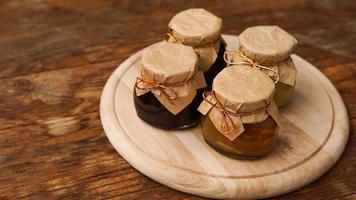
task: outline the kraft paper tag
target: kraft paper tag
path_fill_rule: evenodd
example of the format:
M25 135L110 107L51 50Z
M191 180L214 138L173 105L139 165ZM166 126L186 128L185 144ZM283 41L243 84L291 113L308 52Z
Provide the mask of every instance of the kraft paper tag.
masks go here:
M207 115L213 107L213 105L204 100L203 100L201 104L199 105L198 110L200 112L204 115ZM207 97L207 101L208 100L212 102L215 103L212 97L210 95Z
M221 41L219 38L218 40L212 43L202 46L194 47L195 52L199 55L199 69L205 72L209 70L210 68L214 63L217 58L219 52L219 48L221 43Z
M243 130L245 130L240 116L230 116L230 117L232 120L232 132L225 134L223 134L222 126L222 122L223 124L225 119L221 112L219 112L217 108L213 107L209 113L208 116L211 120L217 130L231 141L232 141L235 139L245 131ZM228 123L230 123L229 120Z

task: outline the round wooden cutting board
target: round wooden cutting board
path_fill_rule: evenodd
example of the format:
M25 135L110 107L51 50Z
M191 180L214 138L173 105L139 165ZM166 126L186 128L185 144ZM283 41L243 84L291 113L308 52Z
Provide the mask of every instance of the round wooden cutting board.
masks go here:
M344 150L349 134L349 123L347 113L343 102L338 92L328 79L312 65L297 55L291 55L298 71L296 89L293 99L288 105L280 110L283 118L284 125L281 130L278 144L274 151L264 158L256 160L238 160L227 157L215 151L204 142L199 126L192 129L180 131L167 131L154 128L140 120L136 115L133 100L133 89L135 80L139 72L139 62L142 51L139 51L126 60L116 69L107 82L102 94L100 108L101 121L108 138L117 151L135 168L147 176L169 187L188 193L211 198L260 198L278 195L295 190L315 180L327 171L338 159ZM236 36L224 36L230 50L238 48L238 40Z

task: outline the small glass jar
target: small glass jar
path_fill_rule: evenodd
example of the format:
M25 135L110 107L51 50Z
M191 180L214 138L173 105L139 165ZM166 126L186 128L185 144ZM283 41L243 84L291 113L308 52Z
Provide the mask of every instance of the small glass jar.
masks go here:
M226 44L221 36L222 19L204 9L198 8L193 8L182 11L176 14L170 21L168 25L169 31L167 41L187 45L193 47L195 51L199 56L199 70L203 71L207 85L207 88L211 88L212 82L214 78L222 69L226 67L223 56L226 49Z
M278 136L278 128L277 124L271 117L267 117L264 121L254 124L244 124L245 131L239 136L235 140L231 141L222 134L216 128L211 121L209 117L204 117L201 124L201 128L203 135L206 142L215 149L224 154L230 156L240 158L256 158L264 156L270 152L274 147L276 143Z
M141 119L151 125L163 129L185 129L196 125L201 121L201 116L197 109L202 99L201 88L207 87L202 73L197 68L198 58L192 47L184 45L164 42L162 42L147 48L143 53L141 57L142 64L141 69L141 75L139 75L135 85L133 98L137 115Z
M286 105L290 100L295 88L296 73L296 69L290 56L297 44L297 40L291 35L279 27L277 26L253 26L255 27L250 27L243 31L239 36L240 46L239 51L242 55L242 60L246 61L244 58L260 65L260 69L276 80L277 75L279 80L276 84L276 91L274 99L278 107ZM271 70L266 70L262 67L271 69L276 72L271 74Z
M264 156L273 150L277 142L280 121L278 109L273 100L273 95L275 91L274 82L264 73L259 70L246 65L241 64L231 66L226 68L217 75L213 83L212 90L203 94L204 99L198 109L204 115L201 125L201 131L206 142L212 147L225 155L237 158L250 159L258 158Z

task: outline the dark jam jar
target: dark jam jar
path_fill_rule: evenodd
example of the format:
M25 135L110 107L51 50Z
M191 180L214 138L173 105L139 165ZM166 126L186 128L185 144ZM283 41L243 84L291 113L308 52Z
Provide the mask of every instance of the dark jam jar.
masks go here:
M192 47L180 44L161 42L146 49L143 53L141 59L142 61L141 72L136 82L134 90L134 102L137 114L139 118L151 125L163 129L185 129L196 125L200 122L201 116L197 109L202 99L200 89L206 87L205 79L202 72L198 70L198 56L194 51Z
M221 36L222 19L204 9L196 8L192 9L188 9L178 13L171 19L168 25L169 32L166 39L169 42L187 45L193 47L195 51L199 56L199 60L198 64L199 70L203 71L207 84L207 88L211 88L212 82L214 78L226 65L224 61L223 55L226 49L226 45Z
M211 89L212 84L214 79L216 75L226 67L226 64L224 60L224 53L226 50L226 44L224 40L222 38L221 41L217 57L213 65L205 72L204 71L204 76L207 84L207 88L205 89Z
M158 128L165 129L184 129L195 126L200 122L201 114L197 111L197 107L198 107L202 99L201 95L197 95L191 103L176 115L173 114L159 102L152 92L150 92L140 96L137 96L135 92L134 97L134 101L137 114L141 119L149 124Z

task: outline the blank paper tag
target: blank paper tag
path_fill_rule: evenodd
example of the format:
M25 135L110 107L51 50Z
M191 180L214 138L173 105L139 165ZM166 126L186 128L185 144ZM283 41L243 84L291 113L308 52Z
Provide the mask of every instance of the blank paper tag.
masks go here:
M202 113L203 115L207 115L213 107L213 105L204 100L203 100L199 107L198 106L198 111ZM207 100L209 100L211 102L215 103L211 95L209 95L208 97L207 95Z

